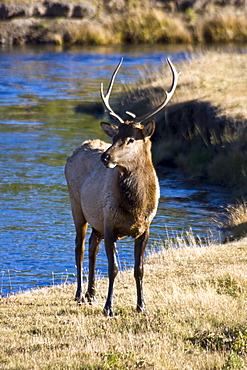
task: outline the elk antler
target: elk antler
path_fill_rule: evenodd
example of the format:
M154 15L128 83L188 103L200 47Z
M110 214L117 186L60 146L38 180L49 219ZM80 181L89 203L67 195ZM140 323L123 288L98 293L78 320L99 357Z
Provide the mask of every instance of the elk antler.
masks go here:
M155 108L151 111L140 117L135 117L137 116L133 113L128 111L126 111L127 114L133 118L134 118L134 122L132 123L138 124L151 117L157 113L165 107L173 95L175 91L178 82L178 78L180 74L180 72L178 73L169 58L167 58L167 61L171 69L173 79L171 88L169 92L165 91L166 97L166 98L159 106ZM121 123L124 123L124 120L115 113L110 106L109 101L110 96L116 75L122 63L123 59L122 57L114 72L110 81L106 95L104 95L103 88L103 83L101 83L101 96L102 100L107 112L114 118Z
M151 111L140 117L136 117L136 116L134 113L126 111L126 113L135 119L135 124L139 124L145 120L151 117L157 113L165 107L173 95L175 91L177 84L179 75L181 74L180 72L178 73L169 58L167 58L167 61L171 69L173 78L172 84L171 88L169 92L165 91L166 95L166 99L157 107L155 108Z
M114 118L121 123L124 123L124 120L115 113L110 106L109 101L109 99L114 82L116 75L122 63L123 59L122 57L114 72L110 81L106 95L104 95L103 88L103 83L101 83L101 96L102 100L107 112Z

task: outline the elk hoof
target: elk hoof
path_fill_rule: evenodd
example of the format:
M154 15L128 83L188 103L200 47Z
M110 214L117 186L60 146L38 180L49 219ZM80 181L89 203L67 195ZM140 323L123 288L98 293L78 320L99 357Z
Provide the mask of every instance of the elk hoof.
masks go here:
M140 305L137 305L136 310L138 313L144 312L146 309L144 304Z
M104 316L107 317L108 316L113 317L113 308L111 307L105 307L103 311Z
M78 294L80 295L76 294L75 298L75 302L76 301L78 305L84 304L85 302L85 298L83 294Z
M85 295L86 298L89 304L93 304L92 303L95 299L95 294L94 293L90 293L88 290Z

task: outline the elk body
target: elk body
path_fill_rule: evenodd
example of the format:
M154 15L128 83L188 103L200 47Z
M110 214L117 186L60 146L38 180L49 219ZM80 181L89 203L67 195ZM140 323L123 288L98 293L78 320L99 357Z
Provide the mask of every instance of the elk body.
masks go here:
M173 83L170 91L166 93L166 98L158 107L141 117L136 117L132 112L125 112L132 118L125 121L114 112L110 106L109 99L115 77L121 65L122 59L113 74L106 96L103 92L103 88L101 84L101 96L106 109L111 116L118 122L118 126L102 122L101 126L108 136L114 138L111 145L99 140L86 141L68 158L65 168L65 172L71 203L72 211L76 232L76 240L75 255L77 270L77 289L75 298L78 302L91 301L95 294L95 285L94 276L96 260L99 244L104 239L108 265L109 288L104 311L105 315L113 315L113 287L115 278L118 272L118 267L116 257L116 240L129 235L135 239L134 254L135 261L134 270L137 292L137 310L142 312L145 308L142 290L143 267L144 253L148 239L150 224L157 211L159 195L159 186L158 181L151 157L151 143L150 139L155 129L154 121L143 122L165 107L174 93L179 75L170 61L168 60L173 76ZM88 289L84 296L82 281L82 265L86 232L88 223L93 228L89 241L89 268Z

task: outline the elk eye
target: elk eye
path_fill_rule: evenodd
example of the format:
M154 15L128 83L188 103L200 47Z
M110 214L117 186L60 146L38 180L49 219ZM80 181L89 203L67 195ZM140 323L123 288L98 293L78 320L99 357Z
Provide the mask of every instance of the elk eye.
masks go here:
M134 141L134 139L132 138L128 138L126 143L128 144L126 145L133 143Z

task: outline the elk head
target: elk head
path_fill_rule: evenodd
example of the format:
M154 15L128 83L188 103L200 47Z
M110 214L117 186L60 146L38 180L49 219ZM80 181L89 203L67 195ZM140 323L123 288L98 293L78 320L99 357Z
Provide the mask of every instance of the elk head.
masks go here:
M150 139L155 130L155 121L149 121L143 124L144 121L146 121L164 108L171 98L175 91L177 84L179 75L174 66L168 58L167 60L172 72L173 81L169 92L165 92L166 96L164 101L162 101L160 105L144 115L138 118L134 113L127 111L125 113L132 118L128 120L124 120L112 110L109 101L110 96L116 75L122 63L123 59L122 57L111 78L106 95L104 95L103 88L103 84L101 84L101 97L106 110L118 123L118 126L108 123L102 122L101 126L108 136L113 137L113 143L109 149L101 155L101 159L106 168L113 168L117 166L126 170L130 170L133 163L133 156L136 151L137 154L145 151L150 153L151 144Z

